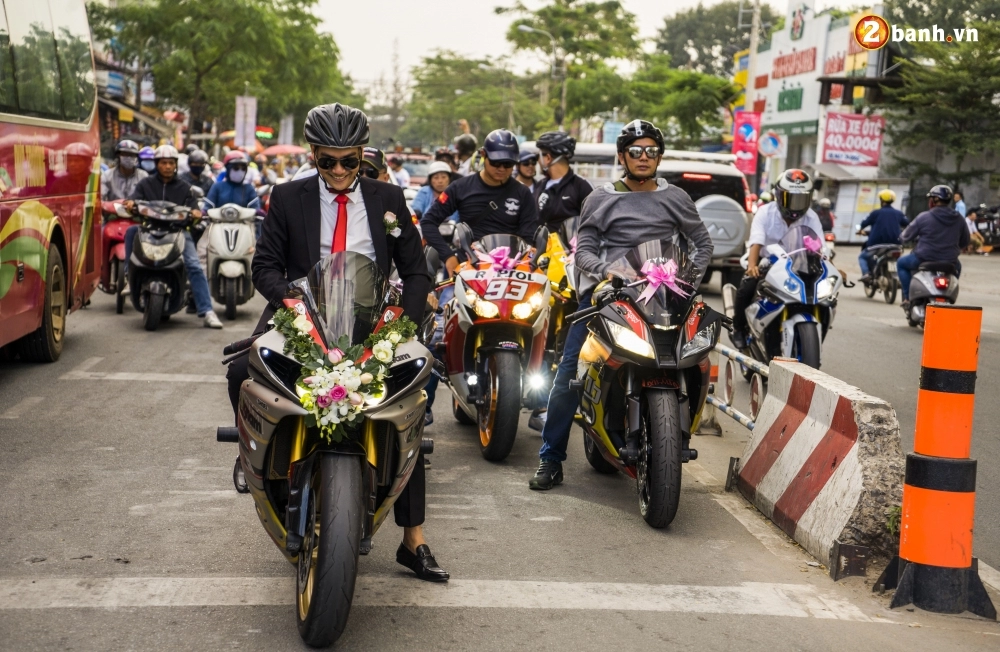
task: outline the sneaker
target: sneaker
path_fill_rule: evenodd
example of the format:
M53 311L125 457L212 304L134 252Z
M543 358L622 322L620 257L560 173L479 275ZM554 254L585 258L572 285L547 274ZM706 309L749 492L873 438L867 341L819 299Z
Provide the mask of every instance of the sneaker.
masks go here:
M432 424L434 420L433 413L431 409L427 409L425 415L424 426L426 427Z
M222 329L223 325L214 311L210 311L205 314L204 321L204 326L209 328L218 329Z
M548 490L563 482L563 476L562 467L560 462L542 459L534 476L529 482L529 488L533 490Z

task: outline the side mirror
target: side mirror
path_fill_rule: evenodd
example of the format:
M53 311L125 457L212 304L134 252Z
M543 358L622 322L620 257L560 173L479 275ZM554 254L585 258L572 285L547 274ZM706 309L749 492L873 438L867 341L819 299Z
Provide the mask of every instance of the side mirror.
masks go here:
M436 249L430 246L425 246L424 252L427 263L427 267L432 279L436 279L439 267L440 267L440 256Z
M471 227L465 223L460 223L455 227L454 236L454 243L464 252L468 255L470 259L476 259L472 248L472 243L473 235Z
M533 268L538 268L540 259L545 252L547 248L550 233L548 228L543 225L537 228L534 234L533 239L535 250L531 263Z
M205 192L201 187L197 186L191 186L189 192L190 196L198 200L201 200L205 198Z

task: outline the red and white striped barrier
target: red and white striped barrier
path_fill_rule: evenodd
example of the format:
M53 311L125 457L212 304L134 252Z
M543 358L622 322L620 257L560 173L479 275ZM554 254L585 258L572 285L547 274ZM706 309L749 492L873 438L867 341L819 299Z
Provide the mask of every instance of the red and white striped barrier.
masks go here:
M768 391L740 463L737 479L738 490L772 521L821 562L830 565L834 543L865 546L878 555L894 554L895 541L886 526L888 508L901 504L904 462L895 412L888 403L824 373L794 361L775 360L770 363Z

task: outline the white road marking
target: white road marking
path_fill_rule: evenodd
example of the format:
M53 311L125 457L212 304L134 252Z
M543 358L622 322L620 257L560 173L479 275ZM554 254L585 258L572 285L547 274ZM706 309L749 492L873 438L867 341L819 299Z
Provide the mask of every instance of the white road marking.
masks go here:
M0 419L18 419L24 414L30 411L33 406L37 405L43 401L43 397L34 396L30 397L27 397L18 403L8 409L2 414L0 414Z
M798 562L810 557L801 552L790 543L770 523L762 520L762 516L753 506L746 502L742 498L732 494L717 494L713 498L739 522L769 551L777 557Z
M551 516L541 516L539 517L531 518L530 521L541 522L561 522L565 519L563 517Z
M173 496L157 503L134 505L128 509L131 516L148 516L179 511L193 503L204 503L222 499L232 499L240 495L232 489L225 490L183 491L172 491L166 492ZM191 514L198 516L205 516L204 510L200 510Z
M601 610L728 614L882 622L867 617L859 608L807 584L746 583L736 586L707 586L574 582L478 580L455 579L441 586L387 576L359 576L354 606L445 608ZM258 577L218 578L105 578L0 580L0 610L71 608L109 608L292 605L295 593L294 577Z
M998 571L981 560L978 560L978 570L980 578L984 583L990 585L995 591L1000 591L1000 571Z
M96 380L162 382L195 383L226 383L227 379L224 374L214 375L192 374L153 373L113 372L94 372L89 370L104 359L99 357L88 359L72 370L60 376L60 380Z

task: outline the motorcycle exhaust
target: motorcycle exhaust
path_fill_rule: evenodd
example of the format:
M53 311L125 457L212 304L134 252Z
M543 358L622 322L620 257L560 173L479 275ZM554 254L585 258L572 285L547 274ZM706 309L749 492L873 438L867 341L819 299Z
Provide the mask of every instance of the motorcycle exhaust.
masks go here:
M723 302L725 316L731 320L733 319L735 312L735 303L737 288L731 284L725 284L722 289Z
M217 427L217 437L216 435L217 442L224 443L238 443L239 439L239 432L237 427Z

